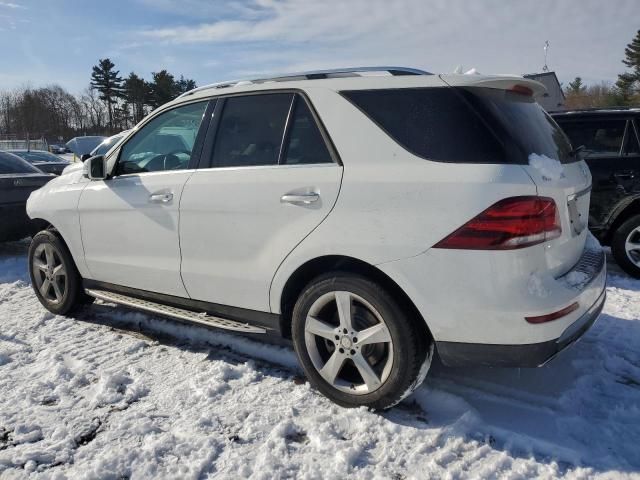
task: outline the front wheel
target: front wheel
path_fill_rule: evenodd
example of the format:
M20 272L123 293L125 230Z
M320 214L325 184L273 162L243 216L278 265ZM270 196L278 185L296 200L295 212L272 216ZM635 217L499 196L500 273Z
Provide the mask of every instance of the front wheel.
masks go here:
M611 244L612 253L618 265L628 274L636 278L640 278L640 215L636 215L631 217L618 227L613 236Z
M38 233L34 236L31 242L28 255L29 271L33 289L40 302L46 309L55 314L63 315L82 305L85 296L82 290L82 281L69 250L61 239L52 231L46 230Z
M361 276L339 273L323 275L311 283L297 301L293 313L292 333L296 353L310 383L337 404L348 407L365 406L376 409L384 409L393 406L411 393L424 379L429 368L433 353L433 345L428 337L383 288Z

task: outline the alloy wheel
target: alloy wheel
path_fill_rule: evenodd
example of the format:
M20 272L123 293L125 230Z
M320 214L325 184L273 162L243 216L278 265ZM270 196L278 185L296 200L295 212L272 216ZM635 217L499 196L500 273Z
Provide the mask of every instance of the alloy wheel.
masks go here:
M52 304L58 304L62 302L68 287L68 279L67 272L60 253L54 245L47 243L38 244L33 256L32 267L33 276L36 283L36 287L43 298L48 302Z
M632 230L627 237L625 241L625 248L626 254L629 260L636 266L640 267L640 226Z
M356 294L346 291L335 291L324 294L315 301L310 308L305 321L305 343L311 362L323 379L336 389L347 393L359 395L368 394L379 389L389 377L393 364L393 343L390 332L382 316L371 304Z

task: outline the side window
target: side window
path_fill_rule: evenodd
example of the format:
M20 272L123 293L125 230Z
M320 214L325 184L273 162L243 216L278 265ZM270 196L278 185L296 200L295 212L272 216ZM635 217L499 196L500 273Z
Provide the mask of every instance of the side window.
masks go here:
M608 120L577 122L567 122L562 124L562 127L569 138L574 148L584 145L586 156L608 156L612 157L619 156L626 124L626 120Z
M212 166L217 167L250 166L277 165L280 153L286 121L294 94L288 93L251 95L227 98L224 107L216 135Z
M208 103L204 101L178 107L161 114L149 122L122 147L117 167L117 174L135 173L184 169L188 167L201 122Z
M307 104L303 98L296 96L295 107L289 129L289 137L286 151L280 163L289 165L300 164L332 163L332 159L325 142L313 116Z
M633 121L630 120L627 124L627 128L624 152L625 155L631 155L635 156L640 154L640 149L639 140L637 136L637 131L638 125L636 122L636 129L634 129Z
M398 143L413 154L429 160L449 162L476 163L501 163L505 161L505 155L502 146L480 118L458 92L451 88L420 88L348 91L341 93L353 103Z

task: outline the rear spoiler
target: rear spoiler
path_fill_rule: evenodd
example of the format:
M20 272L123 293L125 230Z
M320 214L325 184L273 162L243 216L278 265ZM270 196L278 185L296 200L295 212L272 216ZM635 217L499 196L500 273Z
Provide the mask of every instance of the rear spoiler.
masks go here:
M547 92L546 87L541 83L534 80L512 75L495 75L491 76L464 74L443 74L439 76L442 81L448 85L454 87L479 87L518 91L519 87L521 89L525 88L530 90L535 98Z

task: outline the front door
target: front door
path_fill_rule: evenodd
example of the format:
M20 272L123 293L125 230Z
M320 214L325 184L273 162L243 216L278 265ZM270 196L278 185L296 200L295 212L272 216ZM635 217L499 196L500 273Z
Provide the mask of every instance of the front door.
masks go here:
M220 103L216 110L215 142L209 151L209 163L194 173L186 183L181 202L181 224L182 276L188 292L193 299L255 310L269 311L269 287L276 270L285 258L329 213L337 199L342 175L342 168L319 126L309 103L297 93L273 93L230 97Z
M86 264L94 280L177 296L187 296L180 277L179 218L179 207L182 190L187 180L194 173L193 164L197 159L204 134L199 128L208 102L199 102L181 106L160 114L149 121L120 148L112 177L102 181L91 181L83 191L78 206Z

